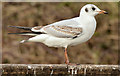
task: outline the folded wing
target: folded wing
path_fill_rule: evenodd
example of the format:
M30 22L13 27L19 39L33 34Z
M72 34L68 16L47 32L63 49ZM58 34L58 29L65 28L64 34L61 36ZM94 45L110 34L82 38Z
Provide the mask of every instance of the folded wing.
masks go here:
M50 25L46 26L41 28L42 27L36 27L32 28L32 31L37 32L42 32L56 37L63 38L75 38L81 34L83 30L81 27L73 27L76 25L71 26L73 25L70 26L69 24L69 26L65 25Z

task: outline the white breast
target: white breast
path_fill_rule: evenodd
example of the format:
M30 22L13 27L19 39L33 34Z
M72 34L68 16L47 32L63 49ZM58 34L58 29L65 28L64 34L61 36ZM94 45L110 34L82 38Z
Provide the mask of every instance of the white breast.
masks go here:
M94 17L91 17L87 18L85 22L81 20L80 23L82 24L80 25L85 25L81 27L83 28L83 31L82 35L77 38L73 40L72 40L70 45L75 45L88 41L93 35L95 31L96 27L96 21ZM87 21L88 21L88 22L87 23Z

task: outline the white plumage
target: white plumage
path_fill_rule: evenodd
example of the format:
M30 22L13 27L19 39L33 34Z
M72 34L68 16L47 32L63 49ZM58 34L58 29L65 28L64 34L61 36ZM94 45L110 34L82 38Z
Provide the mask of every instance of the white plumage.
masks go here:
M28 40L26 41L35 42L41 42L47 45L47 46L54 47L63 47L67 48L68 45L74 45L82 43L90 39L94 33L96 28L96 21L94 17L95 15L99 13L100 12L95 12L94 14L94 10L93 12L91 8L91 12L87 12L85 10L86 7L88 10L89 11L90 8L95 7L96 9L96 11L102 11L94 5L92 4L88 4L86 5L82 8L80 12L80 16L75 18L64 20L50 24L41 28L36 30L36 29L33 28L38 28L40 27L36 27L32 28L32 31L39 32L43 32L46 34L41 34L31 38ZM80 34L77 35L79 36L75 38L72 38L76 36L72 34L71 33L73 33L69 31L68 28L66 28L62 29L57 27L65 27L63 26L70 27L71 27L71 31L73 27L74 28L81 28L81 31L76 31ZM57 30L53 28L53 26L59 29L61 30ZM68 31L69 33L68 33L64 31Z

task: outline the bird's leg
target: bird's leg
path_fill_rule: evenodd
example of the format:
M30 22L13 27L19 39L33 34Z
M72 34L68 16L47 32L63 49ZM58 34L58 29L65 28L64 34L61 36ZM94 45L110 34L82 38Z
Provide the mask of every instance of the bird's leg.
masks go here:
M64 51L65 59L65 63L68 64L69 64L69 61L67 53L67 49L66 47Z

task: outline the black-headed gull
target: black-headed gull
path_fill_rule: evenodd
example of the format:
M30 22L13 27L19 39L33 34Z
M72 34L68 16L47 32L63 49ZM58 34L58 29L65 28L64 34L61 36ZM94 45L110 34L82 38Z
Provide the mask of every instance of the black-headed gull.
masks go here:
M98 7L92 4L88 4L84 6L83 6L80 12L80 16L78 17L73 18L65 20L64 20L50 24L46 26L29 27L13 26L9 26L11 27L15 27L21 29L27 30L31 32L12 33L11 34L29 35L33 35L35 37L30 38L27 40L20 41L22 42L20 43L27 42L39 42L43 43L48 46L51 47L64 47L65 49L64 53L65 55L65 63L68 64L69 64L69 61L67 53L67 47L70 46L76 45L85 42L91 38L95 31L96 27L96 21L94 17L95 16L98 14L107 14L107 12L99 9Z

